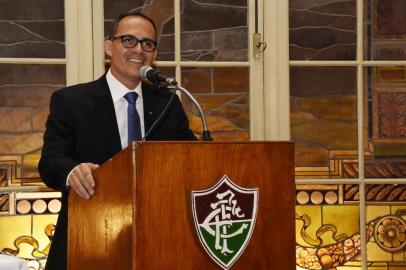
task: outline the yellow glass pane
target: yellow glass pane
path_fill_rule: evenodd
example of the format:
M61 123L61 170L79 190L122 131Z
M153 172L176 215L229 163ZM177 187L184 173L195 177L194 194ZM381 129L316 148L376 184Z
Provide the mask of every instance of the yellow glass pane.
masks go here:
M384 251L380 248L377 246L375 242L368 242L367 245L367 249L368 259L372 261L373 261L375 257L376 260L391 261L391 253Z
M361 267L358 265L361 263L356 263L356 265L343 266L335 268L338 270L361 270Z
M337 228L337 234L345 234L349 236L359 232L359 207L356 205L352 205L348 206L323 206L323 224L334 224Z
M35 215L33 218L33 236L38 242L39 246L39 250L43 253L48 254L51 241L50 240L53 234L57 219L58 215Z
M31 221L32 217L28 215L26 216L8 216L0 217L0 252L4 249L8 249L17 250L14 244L15 240L20 236L27 236L31 235ZM18 255L29 256L30 252L27 249L30 247L21 244L21 249Z
M367 222L375 219L379 217L384 216L390 214L391 208L390 210L390 206L375 206L371 207L367 207L366 210L366 218Z

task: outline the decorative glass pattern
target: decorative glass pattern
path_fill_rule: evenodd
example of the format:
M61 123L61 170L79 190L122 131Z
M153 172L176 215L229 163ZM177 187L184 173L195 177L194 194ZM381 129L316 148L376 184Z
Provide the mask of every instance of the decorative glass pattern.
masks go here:
M297 269L307 269L311 270L322 269L360 269L360 256L361 252L360 241L359 210L358 204L353 202L349 202L344 199L343 187L335 185L298 185L297 190L296 223L296 261Z
M405 270L406 233L406 187L403 183L406 174L405 119L406 106L404 92L406 74L405 67L393 64L393 66L365 66L363 74L363 130L364 166L360 168L357 158L357 144L354 144L354 151L342 151L341 156L335 155L336 167L330 163L329 178L336 178L352 178L365 177L356 181L390 178L394 183L399 178L399 184L391 184L375 182L368 184L361 190L359 184L297 185L297 218L301 217L297 232L297 269L361 269L359 231L344 240L341 251L337 246L338 229L352 217L342 217L338 207L353 207L365 199L360 195L365 194L366 214L365 218L366 224L367 270ZM325 102L320 98L330 94L331 89L342 89L336 93L331 113L325 109L321 114L324 120L339 119L357 124L357 113L356 76L355 67L291 67L291 108L292 136L297 136L296 123L306 123L310 125L319 121L313 107L302 105L317 100L321 108ZM405 18L406 2L401 0L388 1L384 0L364 0L364 60L405 60ZM292 60L355 60L355 42L352 57L347 58L341 53L330 49L314 51L304 46L299 48L297 44L315 45L331 41L323 31L334 13L332 12L327 16L314 7L347 7L349 14L356 14L356 6L347 1L294 1L290 1L291 39L290 55ZM311 149L301 149L300 143L297 148L296 164L307 164L303 167L296 168L297 178L319 178L309 161L313 156ZM319 237L322 241L327 230L336 241L332 247L325 243L319 244ZM342 220L326 220L317 207L324 208L329 214L341 216ZM309 142L319 146L325 145L325 133L320 133L315 140ZM342 104L342 95L352 96L352 106L346 106ZM302 33L310 33L315 29L321 30L317 36L320 40L314 42L315 38L306 36ZM313 76L308 72L297 72L293 70L318 70L318 74ZM340 71L353 69L353 75L348 74L343 77ZM340 174L332 177L332 168L339 168ZM327 76L328 70L336 70L335 75ZM308 144L310 136L300 136ZM359 210L353 210L354 216L359 216ZM301 211L306 211L311 214L305 217ZM351 210L345 209L346 214L350 214ZM319 83L328 79L329 83ZM363 168L363 175L358 173ZM334 81L342 77L340 82ZM353 139L357 139L356 131ZM346 142L352 142L347 137ZM351 257L351 250L355 256Z
M65 41L64 18L64 0L42 0L40 5L37 1L26 1L22 0L8 1L0 1L1 6L0 13L0 32L5 34L0 35L0 57L48 58L65 58Z
M0 169L2 177L0 181L2 186L8 186L16 184L21 184L22 179L27 183L40 181L37 171L37 165L43 141L42 142L43 133L45 129L45 122L48 115L48 106L50 97L53 91L64 86L66 81L65 74L65 66L61 65L24 65L0 64L0 115L6 115L9 117L0 117Z
M181 29L181 42L182 60L187 61L248 61L248 9L246 0L230 1L231 0L213 1L204 1L182 0Z
M405 185L367 185L367 192L368 202L366 210L366 219L368 223L374 223L374 229L372 235L367 244L367 258L370 269L384 270L385 269L406 269L406 252L405 248L406 244L406 198Z
M356 94L356 73L354 68L350 67L292 67L290 75L291 81L290 89L291 97L291 138L295 141L296 167L296 176L300 178L330 178L357 177L357 171L348 169L345 163L357 161L357 123Z
M219 141L249 140L249 106L248 102L249 80L249 72L248 68L182 68L182 85L191 92L201 105L205 113L212 136L214 140ZM188 114L191 127L196 133L200 134L202 127L201 121L197 111L193 106L189 100L185 97L182 101Z
M42 145L42 138L45 127L45 122L48 115L49 98L53 91L64 86L66 81L64 65L24 65L0 64L0 114L7 117L0 117L0 249L2 253L16 256L26 259L30 267L35 270L44 269L57 216L60 210L60 194L56 192L52 193L28 193L2 192L2 187L12 187L16 188L21 185L42 185L37 170L37 166Z
M297 185L296 190L296 201L297 205L337 205L342 204L345 199L346 190L345 192L342 185L323 185L315 186L317 185L312 186L306 185Z
M371 67L365 68L365 85L366 99L364 109L368 118L367 135L368 133L368 142L365 153L365 173L367 178L400 178L406 176L406 73L406 66L390 66L388 67Z
M48 192L18 193L13 192L6 194L8 199L7 203L9 206L8 211L2 212L0 219L0 253L16 256L25 259L31 270L43 270L45 267L46 259L48 255L57 218L57 214L59 213L61 204L60 199L60 193L56 192ZM0 199L5 194L0 193Z
M289 18L290 60L355 60L356 50L356 0L340 0L336 1L316 0L309 1L297 0L289 0Z
M372 1L367 1L365 8L365 38L364 42L365 46L365 58L368 60L406 60L406 3L402 0L374 0Z

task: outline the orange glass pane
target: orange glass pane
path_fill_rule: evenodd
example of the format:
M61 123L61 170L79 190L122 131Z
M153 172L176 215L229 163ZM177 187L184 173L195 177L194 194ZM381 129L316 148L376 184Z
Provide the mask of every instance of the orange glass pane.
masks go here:
M217 141L228 141L249 140L249 102L248 98L249 90L249 68L182 68L182 85L191 92L201 105L206 116L213 139ZM191 102L186 97L182 97L182 101L189 117L191 127L196 133L200 134L202 126L197 110L193 107Z
M357 161L357 139L358 135L357 124L356 70L352 67L292 67L290 73L290 108L291 138L295 141L296 173L296 178L358 178Z

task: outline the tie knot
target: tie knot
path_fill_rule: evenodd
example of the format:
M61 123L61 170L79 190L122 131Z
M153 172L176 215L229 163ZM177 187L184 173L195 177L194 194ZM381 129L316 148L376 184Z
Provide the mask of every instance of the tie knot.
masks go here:
M128 92L125 96L124 94L124 98L128 101L127 102L131 104L135 104L136 101L138 97L138 94L135 92Z

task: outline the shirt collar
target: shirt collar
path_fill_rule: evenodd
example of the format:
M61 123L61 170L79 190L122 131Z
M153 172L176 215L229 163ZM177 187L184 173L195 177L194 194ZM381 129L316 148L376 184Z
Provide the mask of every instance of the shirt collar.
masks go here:
M127 93L131 91L135 91L138 95L138 99L136 100L142 100L142 86L141 88L142 83L141 82L133 89L129 89L123 84L111 73L111 69L109 69L106 75L106 79L111 93L112 98L114 103L124 96Z

